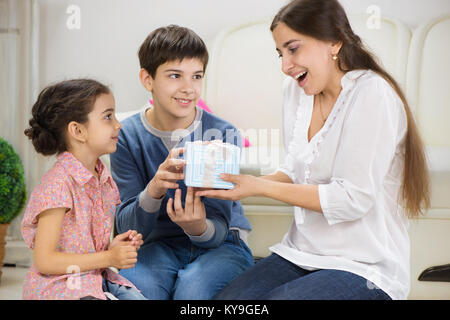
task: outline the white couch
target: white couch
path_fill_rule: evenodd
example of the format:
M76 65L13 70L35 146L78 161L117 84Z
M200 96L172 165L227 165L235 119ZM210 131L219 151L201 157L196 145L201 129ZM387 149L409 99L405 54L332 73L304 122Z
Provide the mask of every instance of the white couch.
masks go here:
M379 29L370 29L367 24L368 15L356 15L349 17L353 29L380 59L387 70L395 77L406 93L427 146L432 180L432 207L425 216L416 221L410 221L411 255L411 286L410 299L450 299L450 283L440 282L422 282L417 280L420 273L428 267L450 263L450 130L448 124L450 120L450 86L447 78L450 73L450 63L448 57L450 50L450 17L440 18L425 24L413 32L396 18L382 17ZM247 136L252 146L243 150L241 173L266 174L274 171L282 161L285 153L282 138L281 99L281 85L284 78L269 27L271 18L248 23L224 30L218 34L210 50L210 60L204 81L203 98L215 114L231 122ZM270 253L268 248L282 239L293 219L293 208L283 203L265 198L249 198L242 200L245 213L254 228L247 240L255 256L264 257ZM137 111L117 115L121 120Z

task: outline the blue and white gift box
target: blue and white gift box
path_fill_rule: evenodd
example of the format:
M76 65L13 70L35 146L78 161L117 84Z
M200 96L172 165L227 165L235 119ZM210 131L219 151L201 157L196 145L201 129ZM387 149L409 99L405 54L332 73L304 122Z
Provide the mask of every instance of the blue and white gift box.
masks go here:
M239 174L240 166L240 148L234 144L225 143L220 140L215 140L206 142L202 141L186 142L185 147L184 158L186 162L185 171L185 181L186 186L223 189L232 189L234 184L220 179L220 173Z

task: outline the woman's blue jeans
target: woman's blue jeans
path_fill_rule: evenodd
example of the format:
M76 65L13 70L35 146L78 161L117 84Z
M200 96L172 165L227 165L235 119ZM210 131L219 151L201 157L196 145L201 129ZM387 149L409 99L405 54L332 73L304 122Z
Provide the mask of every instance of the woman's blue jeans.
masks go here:
M251 251L239 237L237 231L231 230L223 244L216 248L200 248L192 244L187 236L179 236L149 243L142 246L138 252L138 261L134 268L120 270L120 274L132 282L142 293L147 299L162 300L170 299L179 300L206 300L210 299L233 279L254 264Z
M364 278L352 273L344 271L327 269L312 271L305 270L283 258L275 254L271 254L270 256L260 261L236 278L213 298L219 300L338 300L388 300L392 299L386 293L369 282Z

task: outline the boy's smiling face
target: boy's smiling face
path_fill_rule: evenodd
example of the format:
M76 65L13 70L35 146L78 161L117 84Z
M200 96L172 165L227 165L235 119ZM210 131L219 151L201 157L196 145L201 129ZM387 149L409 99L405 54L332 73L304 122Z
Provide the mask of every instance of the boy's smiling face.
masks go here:
M182 60L168 61L158 67L156 71L154 79L149 75L147 89L152 92L154 107L162 113L176 121L180 120L184 118L189 118L195 115L195 107L199 99L201 94L204 65L200 59L196 58L186 58Z

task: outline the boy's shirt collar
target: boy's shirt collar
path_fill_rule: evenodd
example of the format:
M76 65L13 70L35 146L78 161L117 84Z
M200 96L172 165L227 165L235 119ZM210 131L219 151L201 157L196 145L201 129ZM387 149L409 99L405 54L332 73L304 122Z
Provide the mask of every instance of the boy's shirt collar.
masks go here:
M162 131L157 129L150 124L146 117L146 112L149 108L146 109L141 111L140 117L142 123L146 129L148 131L154 135L161 138L170 137L172 136L173 132L177 131L178 130L172 131ZM200 123L202 117L203 111L203 109L202 109L197 106L196 107L196 114L195 118L193 122L188 128L184 129L185 128L179 128L184 132L186 132L193 133Z
M160 139L167 150L170 151L174 147L178 145L185 138L189 136L196 130L200 127L201 129L203 110L196 105L196 116L193 122L189 127L185 129L181 129L173 131L161 131L153 127L148 121L146 117L146 112L148 108L140 112L140 119L143 126L147 132Z

